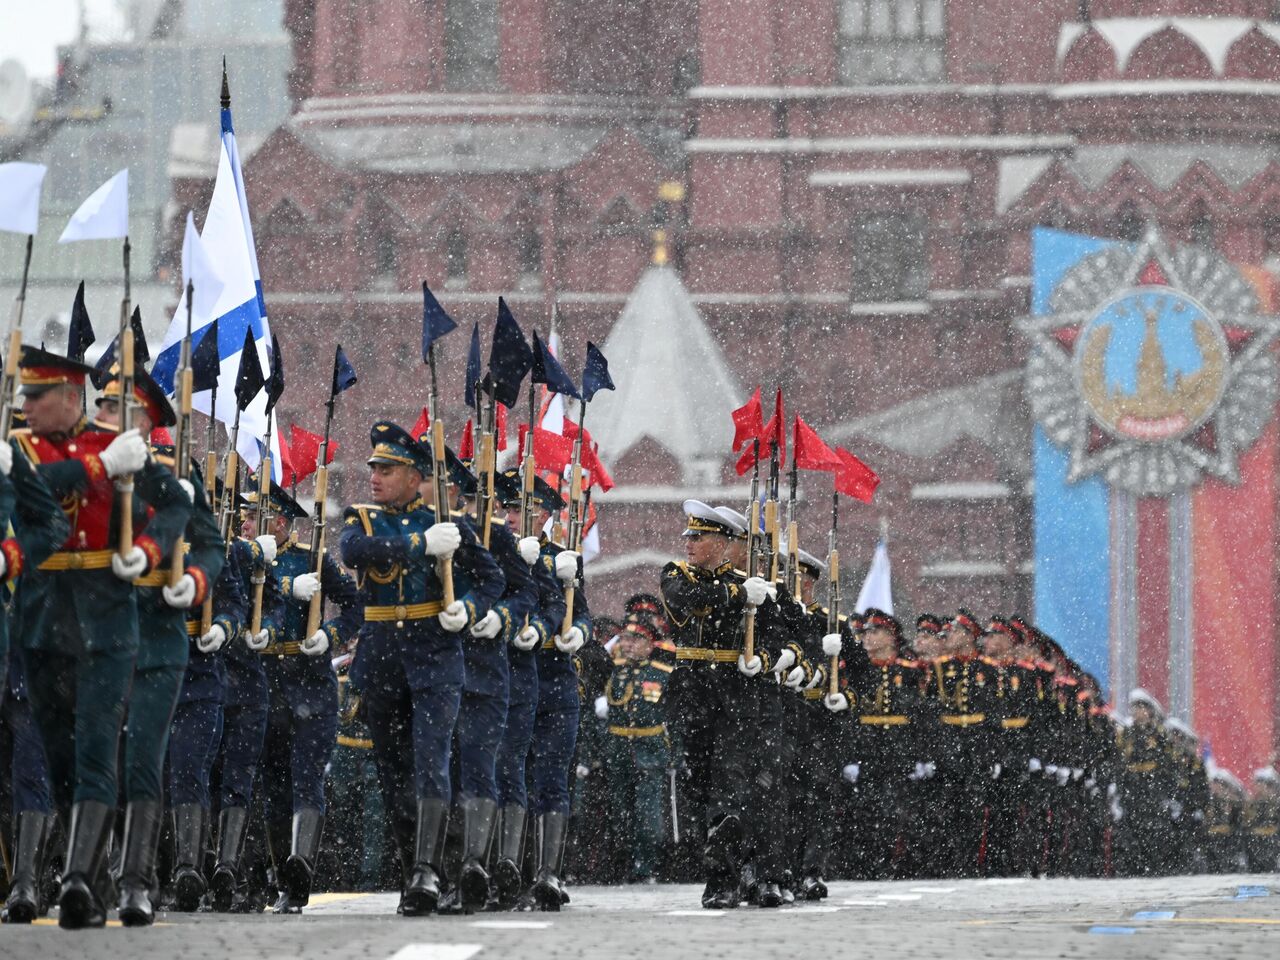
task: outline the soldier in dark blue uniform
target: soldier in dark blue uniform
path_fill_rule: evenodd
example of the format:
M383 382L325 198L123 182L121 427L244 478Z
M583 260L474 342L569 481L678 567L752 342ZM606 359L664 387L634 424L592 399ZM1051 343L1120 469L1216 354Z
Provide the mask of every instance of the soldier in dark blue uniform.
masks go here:
M355 635L361 620L355 581L327 554L317 577L311 548L300 544L291 526L307 514L281 487L271 484L271 532L280 545L272 566L282 599L279 621L266 621L274 640L261 652L270 691L269 717L262 766L269 845L280 895L275 913L298 913L308 903L326 812L324 773L336 739L338 720L337 680L329 652ZM310 602L317 593L338 608L339 616L319 624L318 629L306 635Z
M541 645L556 633L563 621L565 609L564 595L554 574L541 560L542 545L536 536L519 539L516 548L531 572L537 597L526 623L516 624L510 637L509 664L510 681L507 722L497 758L497 784L500 813L494 860L492 890L488 907L492 909L514 909L523 885L521 868L528 802L526 764L532 742L539 701L539 664ZM507 528L517 535L520 529L520 479L518 471L508 471L496 492L500 503L507 511ZM558 511L564 504L550 486L539 478L535 482L535 495L547 511Z
M465 681L455 734L455 761L458 777L455 787L455 805L461 812L462 857L456 883L441 905L441 910L458 909L469 913L484 906L488 896L490 878L484 866L498 808L497 757L506 727L509 702L509 677L508 642L515 632L524 629L526 618L536 605L538 592L528 565L520 555L516 539L503 520L490 515L490 553L501 567L506 583L501 597L469 631L470 639L464 642ZM465 502L466 522L471 523L476 508L477 480L464 462L451 462L451 490L456 487ZM495 477L496 502L519 492L507 477ZM472 526L479 540L482 518L476 517Z
M372 426L371 485L373 503L348 507L339 544L343 562L357 571L365 618L349 682L362 698L362 708L373 739L383 793L401 853L404 881L401 910L410 917L434 912L440 896L441 855L452 793L450 771L451 743L465 679L461 631L477 624L497 601L505 584L501 570L467 526L441 519L419 494L419 483L433 472L429 454L404 429L385 421ZM448 557L468 590L446 606L437 563Z
M561 880L570 808L569 777L573 763L580 709L578 679L573 658L591 636L591 621L586 596L581 587L581 557L542 536L538 563L544 574L559 580L560 606L564 605L564 586L577 583L572 624L567 631L563 631L563 611L559 621L542 610L550 635L540 642L538 666L539 696L533 731L530 810L536 819L536 870L531 894L540 909L557 911L567 899ZM546 483L535 484L535 529L542 530L564 503ZM518 513L508 523L520 524Z
M125 926L151 925L155 916L150 897L163 810L162 776L169 732L188 656L185 610L202 603L223 564L222 541L197 472L188 480L180 481L194 504L186 530L185 571L171 584L171 561L167 556L161 566L135 582L141 640L130 690L126 721L124 787L126 806L119 885L119 917ZM134 385L138 403L134 421L142 434L150 437L154 428L166 428L176 424L176 416L159 385L143 371L138 371ZM114 379L104 386L95 422L118 429L120 382ZM152 446L153 459L168 469L174 469L173 446Z
M261 892L248 883L242 863L255 782L267 728L268 690L260 652L273 640L271 622L278 622L281 599L271 568L278 548L274 536L257 532L255 511L245 508L241 520L242 535L231 547L241 574L247 609L245 625L239 639L231 638L223 651L228 684L223 707L223 732L219 750L220 768L217 854L210 885L213 910L220 912L260 912L265 904ZM252 576L256 568L265 574L261 628L255 635L252 631Z
M237 555L221 543L224 563L214 585L208 628L203 623L203 606L188 610L184 626L191 647L171 727L169 747L169 799L172 815L175 850L172 888L175 909L186 912L197 910L206 891L203 860L211 823L210 782L222 737L222 711L228 683L222 650L231 638L238 638L249 614Z
M12 748L11 778L14 837L10 890L0 918L9 923L30 923L42 910L39 887L46 843L53 823L47 764L28 700L21 644L9 644L7 611L0 615L0 665L9 664L8 682L0 682L4 724L9 728ZM66 538L69 527L61 508L28 460L7 444L0 444L0 521L13 524L14 536L0 543L0 578L9 589L19 588L22 565L42 562Z
M83 382L90 368L46 352L25 347L21 363L28 430L14 433L24 453L32 460L71 521L71 533L61 549L29 572L19 596L19 626L26 652L31 702L44 743L55 803L68 824L69 843L60 898L59 925L71 928L103 925L106 851L118 796L117 743L138 644L138 617L133 580L159 567L187 525L193 501L165 468L149 460L148 445L135 429L123 434L88 426L83 415ZM120 503L114 479L135 476L132 503L135 529L147 528L125 553L118 552Z

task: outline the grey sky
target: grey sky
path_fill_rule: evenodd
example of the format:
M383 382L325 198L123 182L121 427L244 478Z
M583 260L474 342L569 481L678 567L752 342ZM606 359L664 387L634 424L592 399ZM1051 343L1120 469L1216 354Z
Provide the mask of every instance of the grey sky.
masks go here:
M78 28L79 0L40 0L34 4L27 0L0 0L0 62L12 58L19 60L34 79L50 79L55 71L57 45L74 41ZM90 38L100 40L118 39L123 35L125 22L116 0L84 0Z

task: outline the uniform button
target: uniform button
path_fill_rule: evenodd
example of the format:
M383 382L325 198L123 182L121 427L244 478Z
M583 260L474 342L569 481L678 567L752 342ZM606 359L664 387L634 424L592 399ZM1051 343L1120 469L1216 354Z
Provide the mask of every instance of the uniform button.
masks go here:
M398 620L395 624L397 629L404 629L404 620Z
M75 453L77 448L75 444L68 444L68 452Z
M402 525L407 525L409 524L409 520L407 517L402 519Z

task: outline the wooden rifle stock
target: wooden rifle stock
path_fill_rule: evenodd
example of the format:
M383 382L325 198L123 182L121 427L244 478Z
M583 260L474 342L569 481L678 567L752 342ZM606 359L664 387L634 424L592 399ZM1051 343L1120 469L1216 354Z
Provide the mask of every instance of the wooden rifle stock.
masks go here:
M327 466L319 465L316 472L315 513L312 540L313 572L318 578L322 575L324 555L326 547L325 539L327 488ZM323 609L323 591L317 591L309 602L307 622L305 637L310 637L319 631Z
M444 427L440 419L433 419L432 426L433 474L436 522L449 522L451 518L448 497L448 471L445 447ZM443 603L446 608L455 601L451 554L437 558L437 573L442 585Z
M120 338L121 347L120 394L120 425L122 434L131 428L130 411L133 391L134 347L133 333L128 316L128 298L121 307L125 313ZM123 558L133 550L133 476L129 475L118 480L116 486L119 505L118 554Z
M567 549L575 552L579 550L582 533L583 520L579 515L581 509L582 491L582 471L579 454L573 465L569 503L570 519ZM564 591L566 610L561 630L562 638L573 625L575 598L575 581L571 581ZM582 443L579 435L578 444Z
M840 626L839 613L840 598L839 585L839 562L838 551L833 547L830 552L829 561L829 589L830 593L828 608L828 633L839 633ZM828 685L828 692L832 695L839 693L839 669L840 657L838 653L830 658Z

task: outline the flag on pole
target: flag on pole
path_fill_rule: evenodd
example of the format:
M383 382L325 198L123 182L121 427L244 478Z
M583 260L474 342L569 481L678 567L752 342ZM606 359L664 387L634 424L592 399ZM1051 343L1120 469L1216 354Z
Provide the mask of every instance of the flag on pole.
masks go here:
M797 469L833 472L839 471L842 463L836 452L826 445L817 434L798 414L793 421L793 455Z
M886 543L882 540L877 543L869 570L860 590L854 611L860 614L872 607L892 615L894 611L891 586L891 567Z
M837 491L866 503L871 503L880 482L879 476L857 457L843 448L837 448L836 452L840 462L840 467L836 472L835 484Z
M534 359L527 341L502 297L498 301L498 313L491 347L488 376L495 401L509 408L518 401L521 384L533 365Z
M732 448L735 452L744 444L761 437L764 429L761 395L761 389L758 385L756 390L746 404L732 412L732 417L735 429Z
M37 231L42 183L48 168L43 164L20 162L0 163L0 231L34 235Z
M224 285L217 268L213 262L195 226L193 214L189 211L187 215L182 252L182 292L177 315L185 317L185 299L188 282L194 291L194 302L192 306L192 325L193 333L210 322L215 315L214 310Z
M72 216L59 239L59 243L99 239L122 239L128 236L128 171L126 167L97 189L84 201Z
M83 279L78 287L73 304L68 334L67 357L78 362L83 362L86 351L96 340L84 300L85 285Z
M477 389L480 383L481 373L481 349L479 327L476 321L473 328L465 371L464 400L468 408L474 410L477 405Z
M543 384L547 390L555 394L581 399L577 388L570 377L534 329L533 334L533 355L532 378L533 382Z
M291 425L289 445L296 479L300 482L315 471L318 465L320 448L323 441L323 435L312 433L295 425ZM330 439L326 456L326 465L332 463L338 448L337 440Z
M248 343L256 353L259 369L270 369L268 349L270 332L230 108L221 110L221 147L215 184L201 236L209 261L216 265L223 284L211 317L196 317L193 309L193 344L197 347L216 318L219 367L216 419L228 425L234 420L236 409L235 385L243 346ZM182 340L186 334L185 294L162 341L151 375L172 396ZM252 470L259 463L261 438L267 433L266 392L262 390L242 413L238 452ZM196 395L192 405L202 413L210 413L208 392ZM281 483L280 458L273 456L273 479Z
M356 371L339 344L336 348L331 389L331 395L336 396L357 383Z

